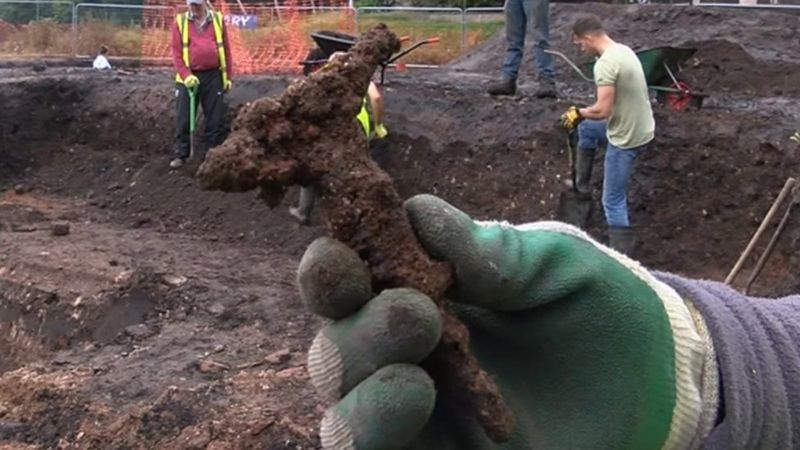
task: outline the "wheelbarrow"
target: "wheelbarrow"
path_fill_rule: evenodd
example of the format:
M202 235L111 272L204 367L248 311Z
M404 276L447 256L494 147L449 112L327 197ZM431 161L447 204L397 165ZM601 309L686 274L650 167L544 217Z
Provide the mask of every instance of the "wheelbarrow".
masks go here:
M309 33L317 47L310 50L305 60L299 63L304 66L303 72L306 75L312 71L314 66L326 63L331 55L336 52L346 52L355 44L358 38L349 34L328 30ZM422 46L429 44L437 43L441 40L437 37L423 40L415 43L408 48L394 55L388 60L381 64L381 73L380 84L384 84L385 78L385 71L388 66L394 63L404 56ZM401 38L401 42L409 40L407 38Z
M686 82L680 79L677 75L682 69L682 65L696 53L696 49L664 46L638 51L636 54L643 68L648 88L656 92L656 100L658 104L665 105L676 110L684 110L690 106L697 109L701 108L703 100L708 95L692 90ZM580 66L576 65L563 53L551 50L545 50L545 52L563 58L585 81L594 82L593 78L584 74L593 72L595 62L586 63Z

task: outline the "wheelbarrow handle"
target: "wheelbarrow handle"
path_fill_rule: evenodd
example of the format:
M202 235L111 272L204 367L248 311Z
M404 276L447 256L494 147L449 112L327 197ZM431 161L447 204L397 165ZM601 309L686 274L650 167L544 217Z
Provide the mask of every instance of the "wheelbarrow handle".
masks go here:
M551 54L559 57L566 61L583 79L590 82L595 81L591 78L586 76L577 65L570 60L565 54L558 51L550 50L544 50L545 53Z
M440 42L440 38L434 37L419 42L413 45L407 49L390 58L390 59L381 64L381 69L380 84L383 85L385 80L385 71L388 66L419 47L428 44L434 44Z
M434 37L435 38L430 38L416 43L407 49L399 53L391 58L382 65L386 66L396 61L400 58L406 55L412 51L424 45L428 44L432 44L440 42L440 38Z
M390 58L382 65L385 67L410 53L426 44L430 44L434 42L428 42L428 40L417 42L417 43L397 54ZM437 39L436 37L432 39Z
M654 91L666 92L675 93L687 94L691 94L691 91L690 91L686 89L682 89L665 86L657 86L653 85L655 86L648 86L648 88Z

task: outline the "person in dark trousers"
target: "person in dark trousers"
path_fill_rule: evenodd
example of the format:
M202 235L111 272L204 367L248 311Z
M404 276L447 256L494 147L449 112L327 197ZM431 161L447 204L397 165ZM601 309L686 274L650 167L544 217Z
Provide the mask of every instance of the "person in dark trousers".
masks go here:
M534 56L538 71L539 88L535 95L539 98L554 98L558 96L555 84L555 68L553 56L543 51L549 48L549 0L505 0L505 28L507 43L505 60L501 70L502 74L501 80L489 86L488 91L490 95L515 95L517 87L517 78L520 66L523 60L525 42L528 26L532 28Z
M171 168L180 168L191 155L189 129L189 89L196 89L196 98L206 117L205 129L207 142L212 146L219 145L226 137L225 121L226 107L223 95L231 89L232 59L228 37L222 14L207 7L203 0L187 0L188 11L177 15L172 35L172 49L173 63L177 73L176 78L176 139L177 143L175 157L170 163Z
M607 223L610 246L630 256L636 244L634 231L630 223L627 202L627 188L637 158L646 151L655 134L655 123L650 101L646 79L641 63L632 49L610 38L597 16L587 16L576 20L573 30L573 40L585 51L599 57L594 66L594 76L597 87L597 97L595 103L585 108L571 107L562 117L564 127L569 131L577 128L578 146L576 162L576 185L578 192L586 196L592 194L590 181L594 157L599 147L605 146L604 178L602 200Z

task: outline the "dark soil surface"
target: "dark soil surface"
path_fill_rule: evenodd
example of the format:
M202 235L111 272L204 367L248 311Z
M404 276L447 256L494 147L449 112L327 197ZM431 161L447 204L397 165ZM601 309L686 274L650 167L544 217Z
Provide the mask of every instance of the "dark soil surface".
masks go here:
M298 193L292 188L280 206L270 210L253 192L236 194L202 190L193 175L201 158L178 172L167 168L172 147L174 94L169 72L140 70L132 77L52 67L40 72L19 68L0 71L0 328L0 448L28 449L191 448L318 448L316 429L322 409L305 373L305 351L321 322L304 309L295 290L295 269L304 248L316 237L326 233L323 201L316 210L311 227L296 226L286 211ZM786 180L800 170L800 147L787 139L797 127L798 98L796 16L779 13L658 7L558 6L553 8L557 46L567 46L568 25L577 10L592 10L605 16L622 41L642 47L694 42L699 51L684 73L694 88L710 94L702 110L678 111L657 107L657 141L637 166L630 193L632 217L642 242L638 258L649 268L720 280L726 276ZM554 219L568 169L563 139L555 125L558 115L573 102L591 102L591 86L574 78L559 64L561 100L538 101L530 96L531 81L515 99L492 99L484 92L502 60L502 44L480 49L474 71L452 69L387 76L386 96L389 137L374 148L375 160L391 174L402 198L424 192L438 195L479 218L523 222ZM796 213L753 291L761 295L774 296L800 291L800 218ZM233 107L284 90L289 78L239 77L228 101ZM589 231L601 241L606 238L599 199L603 167L597 167L594 178L596 206ZM69 235L53 236L53 222L70 222Z
M600 3L577 4L557 4L551 6L551 47L569 55L576 63L588 60L571 41L571 28L576 15L588 13L599 15L612 38L631 47L636 51L659 46L688 47L697 49L695 57L685 63L687 81L695 90L716 92L734 92L740 95L777 96L800 93L797 74L800 67L800 14L796 11L768 11L698 8L690 6L646 5L619 6ZM450 64L453 70L498 75L503 61L506 44L505 35L501 32L483 44L476 51L462 57ZM533 52L526 48L525 58L520 73L521 80L536 78ZM583 83L564 62L559 60L556 67L561 81L572 83Z

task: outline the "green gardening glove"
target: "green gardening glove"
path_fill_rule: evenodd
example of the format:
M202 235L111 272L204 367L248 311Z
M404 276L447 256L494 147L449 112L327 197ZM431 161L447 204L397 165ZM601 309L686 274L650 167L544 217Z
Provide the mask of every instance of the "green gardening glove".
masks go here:
M317 334L309 351L308 369L314 386L331 403L321 423L321 440L324 449L633 449L690 448L698 443L713 425L717 389L712 351L703 320L681 297L635 262L595 242L580 230L559 222L541 222L517 227L502 223L476 222L443 200L425 194L406 201L406 210L420 241L433 258L450 262L457 278L451 293L451 308L470 327L472 349L483 367L499 386L517 421L511 440L502 445L491 442L473 419L465 416L419 365L437 344L442 328L441 316L430 298L412 289L390 289L375 296L370 288L370 273L355 252L334 239L320 238L309 247L297 271L301 297L312 311L334 320Z

